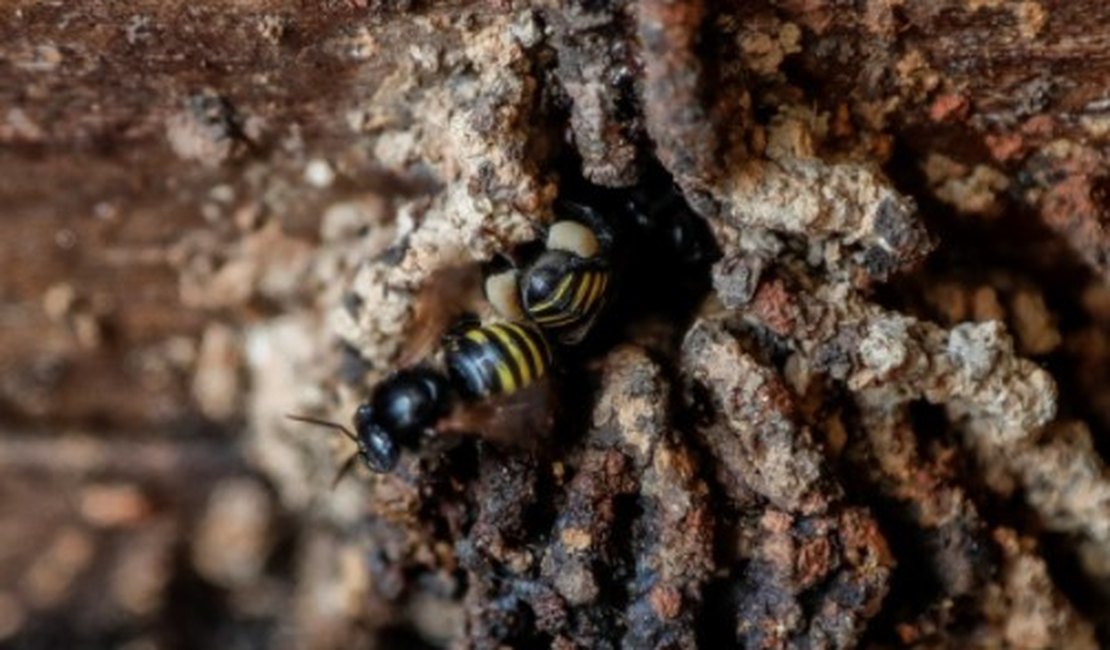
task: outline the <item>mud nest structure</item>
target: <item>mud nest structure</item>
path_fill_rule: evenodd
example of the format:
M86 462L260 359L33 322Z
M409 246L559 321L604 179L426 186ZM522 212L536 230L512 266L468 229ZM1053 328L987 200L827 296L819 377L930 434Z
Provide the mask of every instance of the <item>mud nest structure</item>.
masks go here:
M10 344L2 414L22 434L9 443L2 491L13 500L0 595L0 633L17 648L85 642L97 647L344 647L767 648L936 647L1097 648L1110 631L1110 478L1102 459L1110 447L1110 302L1104 156L1109 130L1107 43L1084 40L1081 24L1110 26L1110 9L1048 2L752 2L551 2L338 4L319 8L149 9L133 14L106 5L71 11L28 4L0 33L0 69L14 73L0 135L17 215L89 211L94 225L60 222L50 233L59 256L92 242L60 276L47 264L9 290L44 315L13 319L35 345ZM359 472L330 487L351 444L284 418L298 412L341 422L404 357L412 336L430 316L430 287L445 274L472 272L497 253L537 240L567 192L696 215L720 249L711 265L639 250L594 341L560 361L555 433L530 451L467 438L436 453L406 454L395 474ZM136 51L166 53L163 82L126 68ZM69 199L24 190L76 179ZM43 497L40 487L61 477L70 498ZM120 286L169 287L162 300ZM99 121L77 111L95 103L110 114ZM93 74L120 73L114 86Z

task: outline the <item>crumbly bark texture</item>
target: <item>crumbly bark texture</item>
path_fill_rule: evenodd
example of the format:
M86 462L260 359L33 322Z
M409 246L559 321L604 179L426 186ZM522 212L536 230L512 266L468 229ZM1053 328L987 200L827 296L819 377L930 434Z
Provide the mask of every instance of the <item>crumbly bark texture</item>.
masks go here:
M0 19L0 247L6 271L0 282L0 644L16 647L524 647L597 648L1105 647L1110 641L1110 276L1106 152L1110 140L1109 59L1097 26L1110 24L1110 4L1092 1L679 2L675 0L434 2L72 3L13 1ZM550 437L513 444L441 435L385 477L357 469L333 488L336 470L354 450L346 438L285 419L292 412L344 422L389 370L424 357L461 312L488 316L478 269L496 255L543 239L561 192L639 198L674 180L678 203L704 220L722 254L710 265L658 257L622 279L595 341L557 356Z

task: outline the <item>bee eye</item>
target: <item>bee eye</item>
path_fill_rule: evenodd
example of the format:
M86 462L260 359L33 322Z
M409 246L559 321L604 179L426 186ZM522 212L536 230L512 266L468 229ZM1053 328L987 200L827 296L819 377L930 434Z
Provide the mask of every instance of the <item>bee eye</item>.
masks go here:
M368 468L377 473L388 473L396 467L399 459L399 449L394 440L384 429L372 425L364 431L360 431L359 437L362 444L362 448L359 453Z
M369 403L358 406L354 418L355 432L359 450L359 454L363 461L372 471L382 473L391 471L397 464L400 452L397 442L392 433L377 420L374 409Z

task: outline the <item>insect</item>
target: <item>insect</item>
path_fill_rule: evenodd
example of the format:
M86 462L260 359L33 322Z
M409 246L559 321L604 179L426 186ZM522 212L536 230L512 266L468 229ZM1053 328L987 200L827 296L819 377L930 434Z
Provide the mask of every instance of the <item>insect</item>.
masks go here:
M580 206L564 203L563 210L574 210L590 219L590 225L572 220L557 221L548 230L545 250L522 269L515 266L489 276L485 283L485 293L493 308L507 318L531 320L551 339L563 345L576 345L587 335L606 302L611 278L607 229L596 214Z
M446 430L469 432L477 425L491 423L494 415L506 415L500 427L494 426L488 437L506 439L508 431L517 429L519 425L540 423L530 412L542 390L540 384L549 373L552 362L551 351L543 334L532 323L505 321L465 326L449 336L442 350L442 370L429 362L396 371L376 386L369 399L356 409L352 422L353 430L333 422L297 415L287 416L294 420L328 427L339 431L356 443L359 451L340 468L341 477L357 457L373 472L388 473L396 467L402 449L416 450L425 438Z
M507 268L487 275L483 288L487 300L500 319L484 324L470 321L450 332L436 352L408 355L419 362L407 362L375 387L369 399L355 410L351 429L335 423L291 414L292 419L336 429L355 442L359 450L341 468L337 481L359 458L373 472L388 473L397 467L402 449L418 450L424 441L444 432L481 433L484 438L519 443L521 435L530 432L533 440L552 425L551 396L547 380L554 366L553 346L574 346L584 341L613 294L618 274L639 273L652 279L661 272L658 255L668 255L681 266L705 261L704 223L670 199L665 203L652 194L607 194L595 191L592 195L603 208L562 200L557 211L565 217L549 227L542 251L519 264L506 254ZM438 314L438 318L424 318L435 329L456 310L443 306L460 304L464 274L447 273L448 282L430 295L441 297L427 314ZM637 255L623 255L613 242L626 238L643 258L640 271L624 268ZM412 338L430 342L437 338L416 333Z

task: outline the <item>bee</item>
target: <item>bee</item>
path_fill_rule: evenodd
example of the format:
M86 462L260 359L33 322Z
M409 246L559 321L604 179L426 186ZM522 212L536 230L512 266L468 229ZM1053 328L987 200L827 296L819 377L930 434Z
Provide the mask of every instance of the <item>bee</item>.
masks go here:
M352 420L353 431L337 423L291 414L291 419L335 429L356 443L357 451L340 469L340 477L348 471L356 457L376 473L390 473L398 464L402 449L417 450L425 439L445 431L474 432L476 426L494 424L497 415L501 420L484 433L489 438L506 440L523 426L534 430L546 428L546 411L536 398L544 394L543 382L551 369L552 354L544 335L532 323L504 321L466 326L449 335L442 351L442 369L429 362L396 371L376 386L369 399L357 408Z
M544 251L523 269L513 268L491 275L485 281L485 295L494 309L507 318L528 320L534 323L549 337L561 345L574 345L582 341L589 332L607 301L612 275L608 259L608 231L594 212L573 204L564 203L564 209L572 209L591 220L590 225L572 220L557 221L548 230Z

